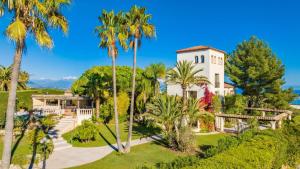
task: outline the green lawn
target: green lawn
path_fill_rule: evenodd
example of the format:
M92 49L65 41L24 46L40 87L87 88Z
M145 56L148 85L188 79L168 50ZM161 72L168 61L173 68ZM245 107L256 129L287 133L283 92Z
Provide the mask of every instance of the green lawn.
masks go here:
M30 146L30 143L26 137L25 135L23 138L14 140L13 149L12 151L13 155L12 163L17 164L23 164L27 162L28 163L30 159L30 156L32 153ZM0 137L0 159L2 159L3 145L3 137Z
M209 145L215 146L220 138L225 138L223 137L228 136L228 134L212 134L214 135L198 136L196 138L196 144L200 146Z
M24 106L28 109L32 109L32 101L31 96L34 94L63 94L63 92L62 90L52 89L39 89L35 90L30 90L18 91L17 93L17 97L19 104ZM5 116L4 112L5 113L7 105L8 92L6 92L0 91L0 126L4 125Z
M71 131L63 135L64 139L66 140L74 146L77 147L92 147L103 146L116 143L115 134L115 125L113 124L108 124L107 126L103 124L100 124L100 131L99 136L100 134L100 140L98 140L86 143L75 142L71 142L70 139L73 133L73 131ZM150 127L146 127L143 125L134 124L133 129L133 139L138 139L140 138L150 136L159 133L159 129ZM128 132L127 123L121 123L120 126L121 141L126 141Z
M185 156L186 154L178 152L173 151L165 147L154 142L149 143L133 147L130 153L124 155L114 152L100 160L96 161L92 163L72 168L73 169L99 169L97 168L106 169L133 169L138 166L147 165L152 166L159 162L166 162L171 161L180 156ZM219 139L226 136L225 134L216 134L218 135L197 136L197 143L199 146L204 145L215 145Z

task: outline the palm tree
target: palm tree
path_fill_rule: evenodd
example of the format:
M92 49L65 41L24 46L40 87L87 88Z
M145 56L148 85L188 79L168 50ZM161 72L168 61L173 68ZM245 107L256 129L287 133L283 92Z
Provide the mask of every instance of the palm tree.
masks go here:
M100 73L102 74L97 73L93 73L88 76L88 80L89 80L85 87L86 91L87 94L92 97L96 104L96 111L95 115L98 119L99 116L100 104L100 99L103 97L105 89L107 89L107 87L108 83L103 79L105 78L104 74Z
M10 87L11 79L12 66L6 67L0 65L0 91L8 91ZM24 71L20 71L20 73L18 81L17 89L19 90L23 90L27 89L27 83L29 80L29 75L28 73Z
M192 62L184 61L180 61L179 63L178 61L175 68L168 71L167 74L167 83L172 84L178 84L180 85L182 89L183 105L183 115L184 113L183 120L183 125L186 125L187 121L186 123L187 118L185 118L185 115L187 107L187 88L191 86L192 85L200 85L204 84L209 83L208 79L204 76L199 75L200 72L204 70L200 69L195 69L195 64L194 66Z
M146 67L145 71L145 75L151 82L153 88L154 94L155 97L158 93L159 95L160 85L159 79L165 78L166 72L166 68L164 64L163 63L159 63L157 64L152 64L147 67Z
M180 108L181 110L181 104L178 104L178 99L174 96L160 95L157 97L155 97L152 103L147 104L147 114L145 114L149 116L149 119L151 119L162 128L163 134L163 135L166 139L168 142L168 144L172 146L174 139L173 135L175 130L176 137L175 138L176 142L178 141L180 136L179 129L179 124L181 113Z
M101 26L97 26L96 29L100 38L100 45L98 45L102 48L106 48L108 51L108 55L112 58L112 62L113 84L113 92L114 106L115 122L116 136L118 148L119 152L124 152L120 138L119 123L118 117L117 102L116 76L116 69L115 60L118 53L118 51L116 43L119 42L122 47L126 49L127 49L127 43L128 35L126 31L126 28L125 21L123 13L119 12L116 16L114 12L115 11L106 12L108 11L104 10L103 9L102 14L99 18L100 23L101 21Z
M15 111L16 99L16 93L19 76L20 72L20 67L23 53L26 45L25 40L28 34L32 33L34 37L39 45L44 47L51 48L53 47L53 43L48 31L49 28L60 28L65 34L68 30L68 25L67 21L61 12L61 6L70 4L70 0L34 0L36 1L28 0L17 1L9 0L2 0L0 6L0 14L4 14L4 11L8 11L12 13L13 17L12 21L6 30L6 36L16 43L16 49L12 69L10 86L6 118L5 133L3 154L2 163L2 169L8 169L10 165L11 157L11 152L13 132L13 116Z
M134 48L133 63L132 86L131 97L130 114L129 127L127 143L125 147L125 152L130 152L131 143L132 135L133 115L135 100L134 102L135 96L135 91L136 65L137 49L141 44L141 40L143 36L148 37L146 38L151 38L155 36L155 29L154 25L150 24L149 21L150 20L152 16L150 14L146 14L146 8L135 6L134 5L126 15L126 20L129 32L130 38L130 47Z

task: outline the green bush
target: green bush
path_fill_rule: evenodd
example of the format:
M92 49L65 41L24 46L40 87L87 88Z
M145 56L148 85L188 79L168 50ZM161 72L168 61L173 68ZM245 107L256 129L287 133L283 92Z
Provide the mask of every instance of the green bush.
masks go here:
M99 133L100 131L98 126L92 122L88 120L84 120L81 125L76 128L73 133L73 134L70 139L71 139L71 141L88 142L98 140L100 136L99 137Z
M212 99L212 106L211 104L213 113L219 113L221 111L222 107L222 105L220 97L218 95L214 95Z
M103 121L103 122L107 124L108 123L113 119L114 115L114 105L113 98L111 97L109 97L106 102L101 105L100 108L100 117ZM118 110L118 112L120 116L119 118L121 122L122 121L126 120L126 117L130 102L130 100L128 94L125 92L120 92L118 95L118 106L117 104Z
M246 102L247 104L247 100L246 97L245 97L241 95L237 94L238 95L234 95L226 96L225 99L225 113L230 114L244 114L244 108L247 107Z
M215 121L214 117L211 113L207 112L207 113L201 115L200 117L200 121L201 129L202 131L206 131L211 132L215 130L215 126L214 125Z
M300 160L300 122L295 118L296 120L285 122L283 128L275 131L271 130L258 131L254 129L246 132L237 137L230 136L220 140L217 146L210 149L206 152L206 156L210 158L201 159L194 156L190 156L182 158L179 158L170 162L164 163L159 163L155 166L150 167L144 166L139 168L148 169L199 169L257 169L255 168L264 169L278 169L284 166L284 168L295 167Z

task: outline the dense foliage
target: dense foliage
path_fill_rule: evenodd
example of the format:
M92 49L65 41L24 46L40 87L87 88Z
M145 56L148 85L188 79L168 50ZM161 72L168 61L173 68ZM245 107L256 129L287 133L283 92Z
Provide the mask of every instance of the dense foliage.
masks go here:
M183 105L180 97L170 96L164 95L160 95L155 97L153 101L147 105L147 112L146 116L148 120L162 129L164 139L167 145L173 149L182 151L189 152L193 151L195 147L194 148L195 141L193 133L191 130L191 126L195 120L200 114L199 110L197 106L197 101L193 100L188 100L188 108L186 112L182 113L182 109ZM183 116L187 116L190 117L187 125L183 124Z
M0 91L8 91L10 87L9 88L11 81L12 66L6 67L0 65ZM18 90L24 90L28 88L27 85L27 84L29 80L29 74L25 71L21 71L19 76L18 83Z
M106 101L100 106L100 117L103 121L105 123L109 123L113 118L113 112L114 114L113 107L113 99L112 97L108 97ZM120 92L118 95L117 100L118 98L118 105L117 103L118 110L119 116L120 114L121 121L125 119L126 119L126 117L130 102L128 94L125 92Z
M220 140L217 146L209 149L205 152L205 159L193 156L182 157L170 162L164 163L159 163L154 167L150 167L144 166L139 168L150 169L178 169L183 168L188 169L226 169L243 168L247 169L258 168L264 169L288 167L288 166L293 167L299 162L300 156L300 123L299 117L295 117L292 122L287 122L282 129L274 131L272 130L259 131L255 130L249 131L237 137L230 136Z
M244 114L245 110L244 112L245 107L247 107L247 98L242 95L236 94L237 95L233 95L225 96L225 100L224 109L225 113L230 114Z
M248 107L260 107L265 106L272 108L282 108L280 109L288 108L288 103L292 101L295 96L292 89L281 89L285 82L283 77L284 77L285 70L284 66L281 62L272 51L270 47L264 42L260 40L255 37L251 37L248 41L244 41L238 45L236 49L228 57L226 64L225 70L227 74L236 87L242 89L243 95L248 96Z
M70 141L73 141L86 142L98 140L100 136L99 135L99 130L98 126L91 121L87 120L84 120L81 125L77 127L74 131Z

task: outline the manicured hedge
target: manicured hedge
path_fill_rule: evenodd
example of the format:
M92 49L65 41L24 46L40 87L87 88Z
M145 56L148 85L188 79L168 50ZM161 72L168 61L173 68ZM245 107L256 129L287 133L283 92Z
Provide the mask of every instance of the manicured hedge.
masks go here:
M230 149L224 152L207 159L201 160L195 165L186 168L201 169L235 169L233 168L249 169L258 168L263 169L280 168L286 161L287 157L287 153L288 141L280 134L275 133L271 131L261 134L257 135L252 139L243 143L236 147Z
M28 109L31 109L32 107L32 101L31 96L34 94L63 94L63 92L62 90L52 89L38 89L34 90L17 91L17 96L19 104ZM6 92L1 92L0 90L0 126L3 126L5 121L5 113L7 105L8 93Z
M294 167L300 160L300 122L299 117L295 117L291 122L289 121L284 124L283 128L275 131L271 130L259 131L260 132L247 133L238 138L228 137L219 142L216 148L222 150L218 151L212 151L209 153L213 157L202 159L195 156L182 157L167 163L160 163L155 166L149 167L140 167L143 169L252 169L256 168L263 169L278 169L283 167L281 166L289 166Z

